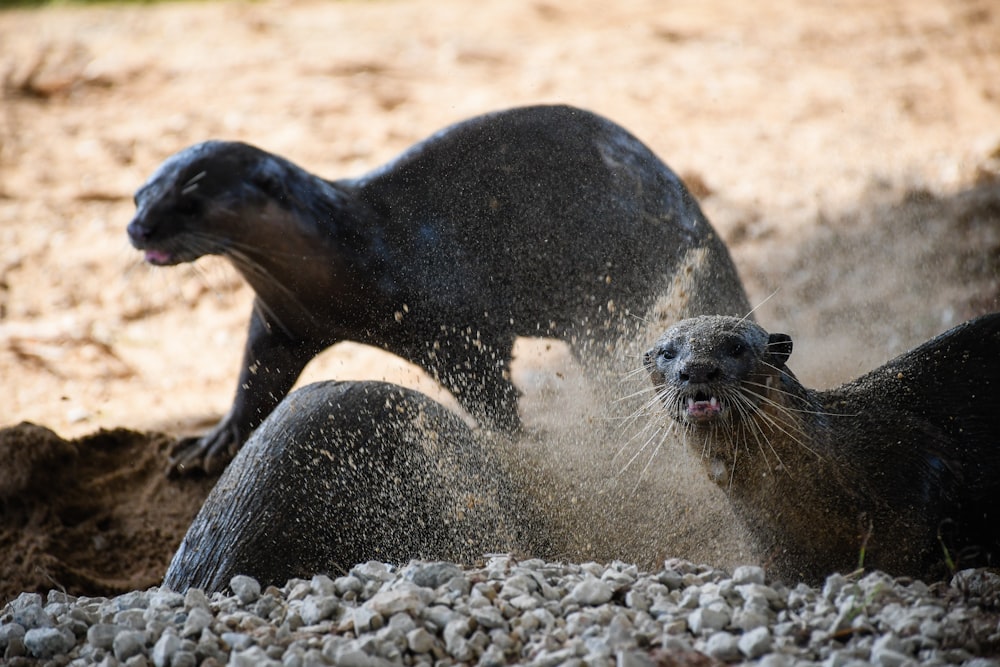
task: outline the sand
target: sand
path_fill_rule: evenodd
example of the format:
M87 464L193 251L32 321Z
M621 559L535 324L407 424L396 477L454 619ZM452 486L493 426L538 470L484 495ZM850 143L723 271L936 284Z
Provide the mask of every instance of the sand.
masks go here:
M73 594L103 594L156 584L212 479L168 481L162 475L169 437L205 430L226 410L232 397L252 294L222 260L151 270L125 240L133 191L166 155L211 137L249 141L331 178L361 174L448 123L488 110L530 103L565 102L600 112L627 127L681 174L730 248L764 327L791 334L797 344L789 366L811 387L832 387L975 315L1000 309L1000 12L987 0L923 2L742 3L719 0L536 2L425 0L332 3L294 0L248 4L221 2L3 10L0 19L0 427L30 421L55 432L26 427L0 432L0 599L20 591L64 588ZM345 342L312 363L302 378L385 378L433 392L432 384L405 364L369 348ZM519 378L557 395L563 389L558 357L522 362ZM541 416L529 393L525 414Z

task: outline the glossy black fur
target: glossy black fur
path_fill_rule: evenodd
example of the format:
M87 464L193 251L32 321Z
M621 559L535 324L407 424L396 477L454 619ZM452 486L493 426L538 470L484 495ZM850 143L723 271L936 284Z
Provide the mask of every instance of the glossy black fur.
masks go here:
M236 573L253 576L263 585L282 585L290 578L325 573L336 576L367 560L404 564L413 558L470 562L489 552L508 552L524 547L524 531L532 527L532 512L495 457L494 446L483 442L454 414L417 392L380 382L324 382L309 385L290 394L254 434L222 475L186 534L165 575L164 585L181 592L192 586L207 591L224 590Z
M515 336L552 336L569 340L583 359L593 361L619 354L611 345L662 294L686 252L704 248L711 271L706 289L690 292L690 311L742 315L750 309L728 252L678 178L636 138L606 119L576 108L556 106L513 109L474 118L439 132L387 165L357 179L325 181L279 157L241 143L210 142L187 149L168 159L136 194L137 214L127 229L132 242L155 264L176 264L207 254L226 255L256 291L256 301L234 404L219 425L181 456L194 468L202 456L223 458L241 444L289 390L305 364L320 351L341 340L353 340L382 347L429 370L484 424L507 431L518 429L517 392L507 379L511 348Z

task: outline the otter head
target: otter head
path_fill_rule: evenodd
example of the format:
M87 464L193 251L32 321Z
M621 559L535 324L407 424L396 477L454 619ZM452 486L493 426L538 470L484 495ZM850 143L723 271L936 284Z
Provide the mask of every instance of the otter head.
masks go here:
M792 350L792 339L784 334L769 334L754 323L745 319L721 316L703 316L681 321L668 329L644 356L644 364L662 401L672 418L686 426L705 428L722 425L733 425L755 413L774 382L786 370L784 365Z
M274 156L246 144L235 142L209 141L186 148L167 159L135 194L136 214L127 227L130 242L136 248L145 251L145 260L152 264L169 265L192 261L205 254L223 254L241 240L244 221L250 211L258 211L280 196L280 164Z

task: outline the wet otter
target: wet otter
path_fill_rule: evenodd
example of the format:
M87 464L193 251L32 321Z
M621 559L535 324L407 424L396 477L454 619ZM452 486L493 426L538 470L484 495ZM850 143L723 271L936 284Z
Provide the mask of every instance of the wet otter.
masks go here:
M745 523L771 573L782 578L816 580L836 570L852 570L860 563L899 575L941 577L943 563L950 567L996 563L1000 551L1000 313L968 321L853 381L828 392L805 389L785 364L792 350L792 340L785 334L769 334L751 321L730 317L699 317L679 322L665 332L643 358L661 404L689 447L702 458L711 477L727 493L738 517Z
M154 265L174 265L212 253L226 256L254 289L256 297L233 406L215 428L201 438L181 441L171 462L178 470L217 469L286 395L309 359L338 341L352 340L378 346L428 369L484 426L513 431L518 428L517 391L509 381L508 365L515 336L554 336L568 341L592 363L613 356L613 342L651 308L657 296L697 261L699 272L683 290L688 314L740 314L750 308L727 250L679 179L645 146L620 126L592 113L564 106L538 106L491 113L451 126L415 146L390 163L356 179L325 181L280 157L242 143L212 141L192 146L167 159L136 193L137 214L127 227L131 242Z
M316 573L339 574L368 559L404 563L413 558L446 559L469 563L486 553L526 548L527 533L545 533L532 525L532 510L496 456L497 443L486 442L454 414L420 393L383 382L320 382L293 391L260 426L224 472L189 529L166 574L163 583L176 591L194 587L208 591L223 590L235 574L251 574L263 584L283 585L290 577L309 577Z

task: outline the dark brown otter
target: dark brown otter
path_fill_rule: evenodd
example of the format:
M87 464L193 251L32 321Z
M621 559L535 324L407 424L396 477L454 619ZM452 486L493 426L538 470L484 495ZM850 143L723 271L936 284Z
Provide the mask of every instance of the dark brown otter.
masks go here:
M656 298L699 259L698 285L684 289L688 313L738 314L749 310L743 288L727 251L680 180L645 146L620 126L589 112L563 106L540 106L503 111L474 118L439 132L381 168L359 178L327 182L280 157L242 143L212 141L190 147L169 158L136 193L137 214L128 226L129 239L153 265L173 265L213 253L226 256L254 289L256 298L234 403L220 423L204 437L181 442L171 463L179 469L218 469L285 396L310 358L338 341L353 340L384 348L429 370L483 425L505 430L518 429L517 391L509 381L510 352L515 336L550 336L569 340L581 357L593 362L613 356L613 342L648 313Z
M817 580L834 571L854 570L860 563L898 575L940 577L956 567L995 564L1000 557L1000 314L991 314L963 324L839 388L822 392L804 388L785 364L792 350L792 340L785 334L769 334L751 321L731 317L709 316L683 320L665 332L644 359L660 402L692 452L702 457L710 476L727 494L773 575L787 579Z
M223 590L235 574L251 575L264 584L282 585L291 577L346 573L356 563L371 560L404 563L413 558L440 559L469 563L489 552L508 552L530 547L526 539L547 532L532 523L533 511L498 458L500 443L484 441L454 414L420 393L382 382L320 382L293 391L260 426L224 472L189 529L165 575L164 584L179 592L193 586L208 591Z

